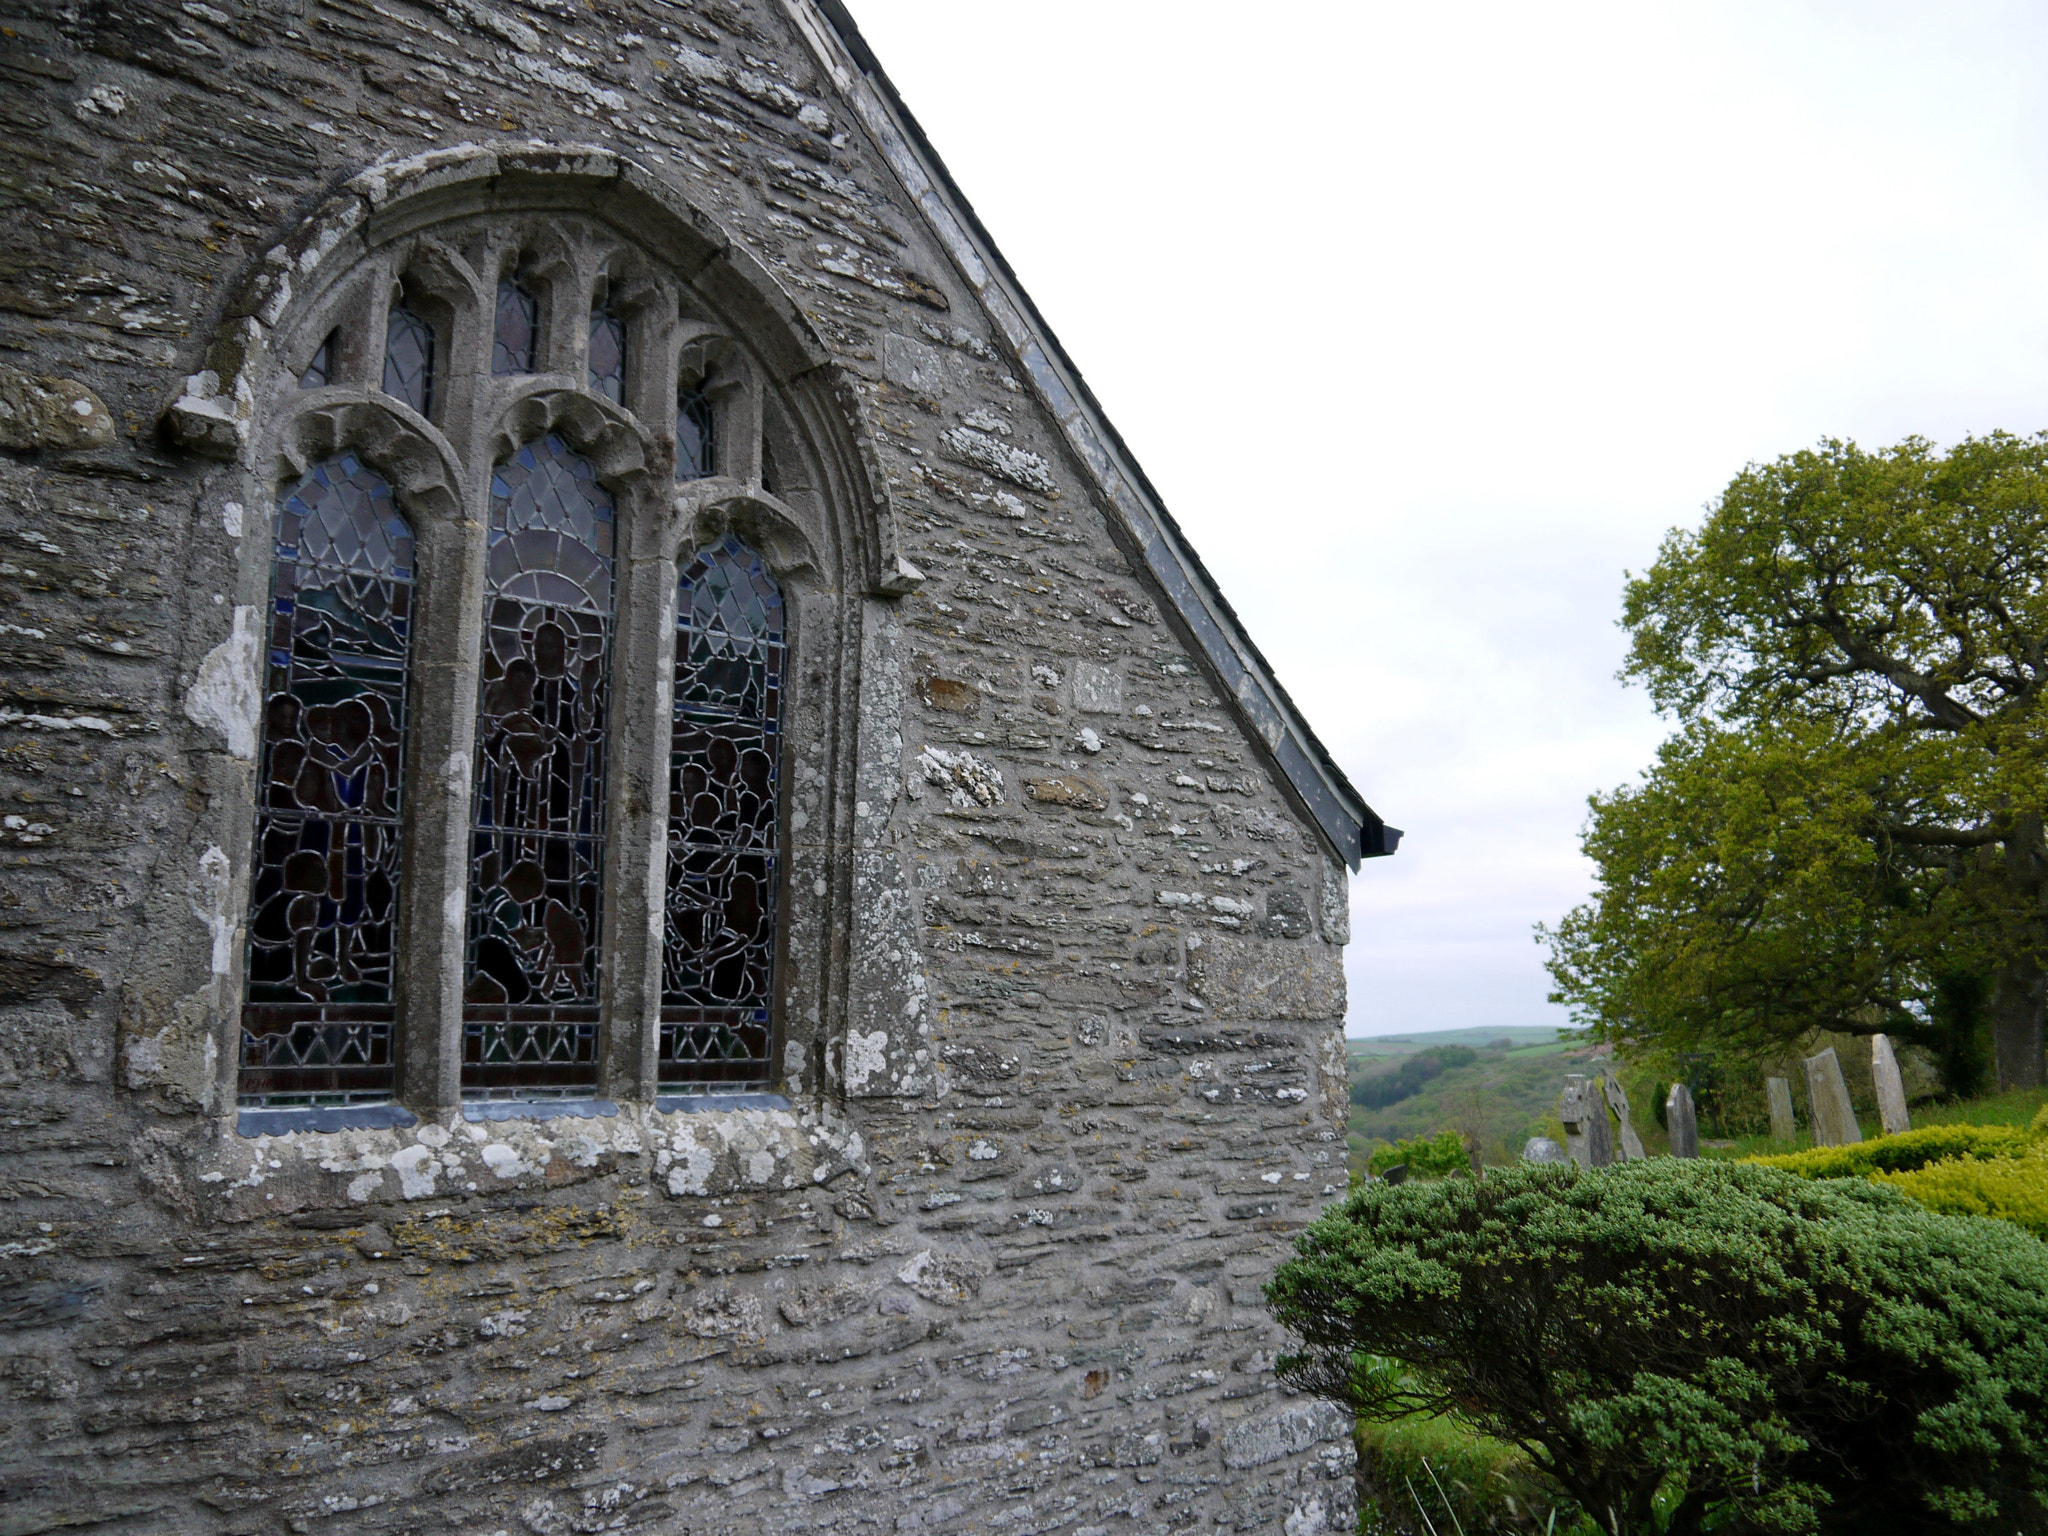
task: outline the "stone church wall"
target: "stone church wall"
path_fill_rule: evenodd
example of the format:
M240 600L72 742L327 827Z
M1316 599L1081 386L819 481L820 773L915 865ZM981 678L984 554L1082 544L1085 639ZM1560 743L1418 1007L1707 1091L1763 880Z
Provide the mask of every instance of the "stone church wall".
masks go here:
M1039 390L821 67L822 19L805 4L583 0L0 4L6 210L0 258L0 1364L0 1531L309 1532L1342 1531L1353 1518L1346 1424L1278 1387L1260 1287L1299 1227L1342 1187L1344 874L1195 650ZM238 969L249 769L235 752L236 585L250 568L235 473L166 421L174 399L233 418L216 365L239 275L367 166L473 143L599 145L701 211L770 276L846 381L909 578L860 593L859 755L843 834L804 855L854 893L851 932L793 939L793 966L850 943L839 1023L797 1020L788 1104L499 1121L424 1113L415 1127L237 1135L219 1044ZM798 764L798 809L829 808Z

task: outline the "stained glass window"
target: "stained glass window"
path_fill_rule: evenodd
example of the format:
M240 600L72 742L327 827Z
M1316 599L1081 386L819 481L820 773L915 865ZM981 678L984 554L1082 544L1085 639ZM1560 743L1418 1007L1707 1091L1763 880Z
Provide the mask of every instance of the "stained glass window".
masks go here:
M245 1105L376 1102L394 1091L393 986L399 869L400 794L413 585L413 540L388 485L350 452L312 467L279 501L273 571L267 681L240 1061L240 1097Z
M589 461L551 434L529 443L497 467L492 481L466 951L463 1092L466 1097L521 1098L589 1093L596 1081L609 668L614 607L614 507Z
M676 422L677 447L676 476L679 481L707 478L715 473L714 415L712 405L700 389L685 387L679 392Z
M731 535L693 558L679 578L672 734L659 1080L664 1085L760 1085L770 1080L778 873L778 796L782 683L785 663L784 607L777 585L758 554Z
M508 278L500 282L497 293L493 350L493 374L502 376L533 373L538 329L537 300Z
M588 361L589 387L616 403L622 403L626 355L626 328L624 320L604 306L593 308L590 325Z
M298 382L299 388L308 389L324 387L332 382L333 361L336 344L336 335L331 331L314 353Z
M382 387L383 392L406 403L423 415L430 415L433 401L435 339L431 325L401 304L394 304L388 316Z

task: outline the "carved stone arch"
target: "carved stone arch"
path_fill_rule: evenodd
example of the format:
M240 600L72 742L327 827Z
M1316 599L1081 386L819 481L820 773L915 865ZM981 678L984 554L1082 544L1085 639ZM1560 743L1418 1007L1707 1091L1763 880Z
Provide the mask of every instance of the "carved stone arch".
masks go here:
M819 550L857 588L884 595L908 590L886 478L880 470L866 404L804 313L767 268L663 176L601 145L472 144L376 164L351 180L238 275L221 307L231 319L214 334L180 394L166 404L163 427L173 443L208 457L246 460L258 423L273 406L285 353L311 311L330 309L336 287L357 279L365 261L441 226L485 219L540 235L552 223L573 252L569 223L603 229L608 240L672 274L689 296L691 309L733 339L759 370L764 394L780 395L836 525L830 548ZM553 355L547 363L559 372L568 359Z
M707 382L737 356L737 350L731 337L704 323L685 320L678 323L676 330L676 374L679 384Z
M585 391L568 389L543 375L522 388L500 412L487 437L488 459L494 466L540 436L555 433L592 461L599 481L616 494L642 503L656 496L661 488L649 461L647 445L637 424L620 408Z
M390 482L409 517L453 523L463 520L466 501L464 479L457 456L440 432L410 409L380 394L349 388L308 391L300 401L287 408L269 432L262 460L267 460L269 488L297 479L315 464L352 450Z
M679 486L674 503L674 515L664 532L660 556L684 564L694 551L715 543L729 531L763 555L778 580L801 579L816 582L823 576L812 540L797 512L774 496L725 477L713 477Z

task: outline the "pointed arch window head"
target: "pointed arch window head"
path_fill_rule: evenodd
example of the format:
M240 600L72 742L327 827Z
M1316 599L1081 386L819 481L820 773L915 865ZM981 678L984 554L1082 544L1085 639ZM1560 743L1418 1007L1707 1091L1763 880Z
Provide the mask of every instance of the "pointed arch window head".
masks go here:
M588 368L589 388L616 403L623 403L627 342L626 322L601 300L592 310L589 331Z
M496 468L492 483L469 884L462 1083L465 1098L587 1095L596 1085L609 680L614 611L614 505L589 461L553 434L526 444Z
M393 1002L402 773L413 591L413 538L387 483L350 452L309 469L279 500L270 605L267 681L246 960L247 990L242 1019L239 1094L243 1105L379 1102L394 1093Z
M333 382L333 369L337 346L337 333L331 330L322 341L299 378L298 386L301 390L325 387Z
M779 877L779 774L786 643L782 594L759 554L732 536L692 558L679 576L670 770L659 1079L664 1087L765 1085L771 1078Z
M700 387L683 386L679 391L676 419L676 479L686 481L706 478L716 474L715 415L712 404Z
M435 380L435 335L428 322L401 303L394 303L388 315L382 382L383 392L409 405L423 416L431 415Z
M493 373L499 377L535 372L536 348L539 327L537 299L508 277L500 282L497 292L493 349Z

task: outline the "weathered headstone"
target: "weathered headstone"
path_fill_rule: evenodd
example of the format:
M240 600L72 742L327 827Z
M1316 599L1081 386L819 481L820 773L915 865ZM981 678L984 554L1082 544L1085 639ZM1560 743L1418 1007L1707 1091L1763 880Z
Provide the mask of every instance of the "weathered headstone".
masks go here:
M1688 1086L1682 1082L1673 1084L1666 1098L1666 1122L1671 1155L1682 1158L1698 1158L1698 1133L1694 1103Z
M1765 1079L1772 1141L1789 1145L1797 1139L1796 1118L1789 1079L1770 1077Z
M1810 1109L1815 1145L1820 1146L1838 1146L1856 1143L1862 1139L1839 1060L1833 1047L1803 1060L1809 1095Z
M1559 1113L1567 1131L1566 1150L1573 1161L1586 1168L1608 1167L1614 1160L1606 1108L1599 1092L1587 1077L1572 1073L1566 1076Z
M1556 1140L1543 1136L1534 1136L1527 1140L1521 1154L1522 1160L1534 1163L1549 1164L1563 1163L1571 1160L1565 1149Z
M1619 1120L1620 1132L1620 1161L1643 1160L1647 1154L1638 1134L1632 1126L1630 1115L1630 1104L1625 1092L1611 1068L1605 1068L1603 1072L1603 1087L1607 1105L1613 1109Z
M1872 1070L1882 1134L1895 1135L1911 1130L1902 1076L1893 1048L1886 1034L1879 1033L1872 1036Z

